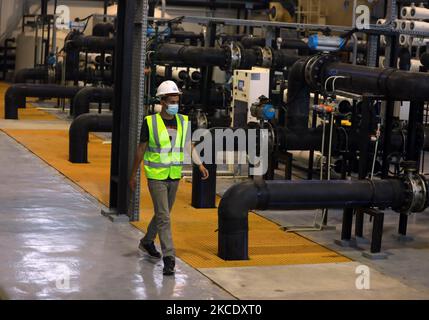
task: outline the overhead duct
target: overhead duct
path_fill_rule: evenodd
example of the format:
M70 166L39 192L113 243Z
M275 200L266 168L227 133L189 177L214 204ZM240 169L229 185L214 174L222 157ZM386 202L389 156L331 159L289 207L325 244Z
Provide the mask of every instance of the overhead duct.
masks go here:
M69 130L69 161L73 163L88 163L88 146L89 132L112 132L113 119L113 115L89 114L82 114L75 119L72 123Z
M98 102L113 103L113 96L114 92L113 88L89 87L85 87L80 90L74 97L73 102L73 117L75 118L85 113L89 113L89 107L90 103L94 102Z
M248 249L248 212L255 209L264 210L303 210L323 208L341 209L346 208L390 208L399 212L422 212L428 205L428 186L424 177L416 174L408 174L400 178L385 180L358 180L354 181L344 180L319 181L315 180L307 181L248 181L234 185L226 191L220 202L218 212L218 256L225 260L249 260Z
M59 85L55 85L51 84L47 85L37 84L14 84L8 88L5 94L5 119L18 119L18 107L25 107L26 97L51 98L73 98L76 94L83 87L75 87L73 86L67 87Z

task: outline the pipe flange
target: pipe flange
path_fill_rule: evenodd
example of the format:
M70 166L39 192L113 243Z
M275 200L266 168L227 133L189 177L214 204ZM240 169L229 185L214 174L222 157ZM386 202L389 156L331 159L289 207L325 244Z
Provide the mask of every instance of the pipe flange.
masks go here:
M229 47L230 51L230 66L231 70L239 68L242 58L242 52L240 47L237 43L233 42L232 41Z
M271 48L267 47L259 47L262 59L261 63L261 67L266 68L271 68L273 61L273 54Z
M412 173L407 173L402 178L406 188L404 205L400 209L400 213L405 214L410 214L414 212L422 212L427 208L428 204L428 197L427 182L423 175Z
M339 61L336 56L329 54L319 54L310 58L307 63L305 67L305 79L307 83L313 90L320 91L324 91L323 78L323 71L325 64Z

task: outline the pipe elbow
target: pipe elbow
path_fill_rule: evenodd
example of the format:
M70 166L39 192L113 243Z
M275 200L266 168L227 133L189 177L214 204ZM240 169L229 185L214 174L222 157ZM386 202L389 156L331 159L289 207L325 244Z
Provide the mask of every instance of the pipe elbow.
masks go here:
M231 186L225 193L220 201L218 213L219 220L225 222L232 221L241 222L245 221L247 230L247 219L249 211L255 209L262 209L266 203L268 198L268 191L265 181L258 182L251 180L253 181L247 181ZM219 229L221 230L221 225L219 225Z

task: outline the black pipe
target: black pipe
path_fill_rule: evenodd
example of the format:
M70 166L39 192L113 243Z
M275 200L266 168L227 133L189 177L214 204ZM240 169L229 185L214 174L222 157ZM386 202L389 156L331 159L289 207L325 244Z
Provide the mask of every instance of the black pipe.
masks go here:
M288 82L287 103L286 122L286 126L292 131L299 129L308 129L310 98L310 88L305 81L305 68L307 61L305 60L300 60L292 66L289 72Z
M99 23L95 25L94 24L92 31L92 36L103 37L109 37L110 34L114 34L115 29L112 23Z
M178 42L183 42L187 40L191 40L194 45L198 40L203 41L204 41L204 35L201 33L195 33L190 31L178 30L174 30L166 37L169 39L174 39Z
M75 50L93 52L111 51L115 48L116 40L115 38L104 37L96 36L89 36L77 35L70 40L66 41L65 48L66 52L71 50Z
M226 191L220 202L218 212L218 256L225 260L248 260L248 211L256 209L264 210L269 209L291 210L304 209L331 208L356 208L379 207L396 209L401 207L405 200L405 190L404 183L400 179L374 180L347 181L343 180L319 181L315 180L293 181L248 181L234 185Z
M259 9L267 9L267 1L263 0L246 1L232 0L213 0L209 1L187 0L168 0L168 6L171 6L188 7L186 6L195 7L213 8L211 9L219 8L232 9L243 8L241 9L247 8L248 4L251 3L254 10Z
M263 47L264 47L266 43L266 39L263 37L245 36L243 37L242 37L240 41L244 48L249 49L256 46Z
M108 103L108 102L112 103L113 97L113 88L88 87L84 87L74 96L73 103L73 117L76 118L82 114L89 113L89 104L92 102L97 102L101 103L104 102Z
M73 98L80 89L83 89L80 87L65 87L60 85L22 84L14 84L8 88L5 94L5 119L18 119L18 107L25 107L25 101L26 97L51 98Z
M161 44L153 53L150 58L154 64L169 64L175 66L192 66L196 67L213 66L218 66L224 69L231 66L231 49L227 45L220 48L191 46L175 44ZM251 49L247 49L240 47L240 59L234 63L238 68L247 69L256 66L262 66L271 67L279 70L292 65L301 58L297 56L289 54L286 50L272 50L266 47L266 51L270 50L272 53L264 57L261 47L255 47Z
M88 163L88 146L89 132L111 132L112 130L113 119L112 115L90 114L82 114L75 119L72 123L69 130L69 161L73 163Z
M19 70L15 73L14 79L14 83L26 83L28 79L29 80L35 80L48 81L48 77L49 73L48 71L48 67L39 67L35 68L26 68Z
M314 85L324 91L324 85L327 79L332 76L342 76L346 78L338 78L335 83L335 89L359 94L366 93L385 96L391 99L402 100L429 100L429 75L422 73L410 72L391 68L383 69L334 62L325 64L319 68L323 70L321 78L315 81Z
M223 48L200 47L180 45L178 44L161 44L153 54L150 59L155 63L164 63L174 65L197 66L195 67L210 66L226 66L228 59L228 51Z

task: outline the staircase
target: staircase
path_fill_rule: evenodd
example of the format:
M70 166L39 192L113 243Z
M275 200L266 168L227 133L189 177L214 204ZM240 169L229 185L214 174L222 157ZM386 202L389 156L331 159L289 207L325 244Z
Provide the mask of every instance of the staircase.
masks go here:
M0 46L0 80L6 80L8 72L14 70L15 66L15 52L16 48L15 43L15 39L11 38L7 38L4 42L3 46Z

